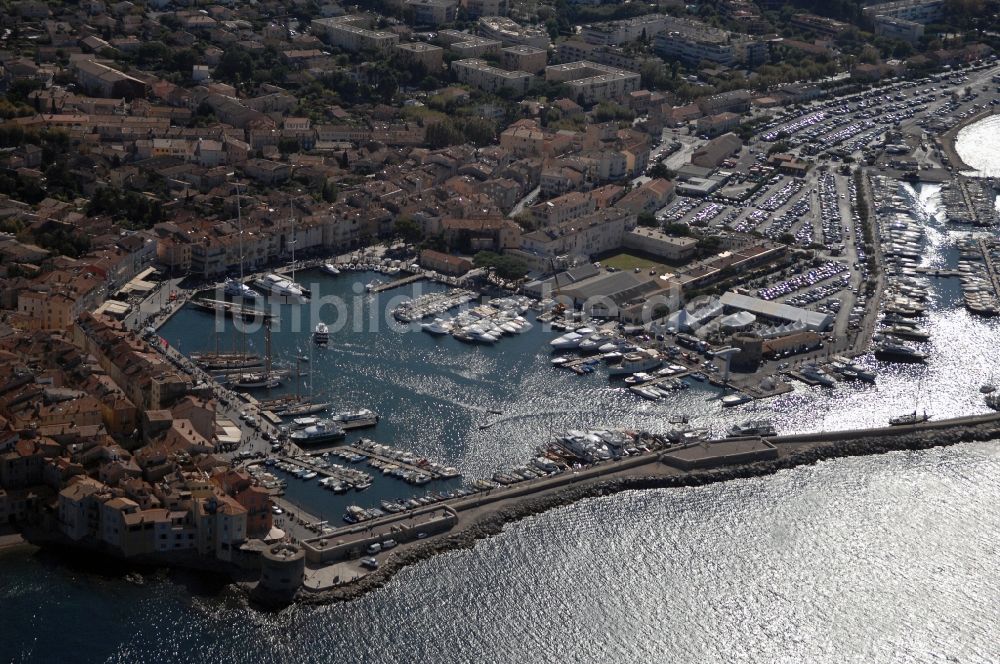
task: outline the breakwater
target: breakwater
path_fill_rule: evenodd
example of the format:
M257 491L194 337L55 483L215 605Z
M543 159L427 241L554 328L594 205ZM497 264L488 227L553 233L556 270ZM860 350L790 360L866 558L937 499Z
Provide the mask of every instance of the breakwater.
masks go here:
M508 524L585 499L611 495L625 491L688 487L773 474L779 471L841 457L874 455L897 451L912 451L967 442L1000 439L1000 413L946 421L932 422L922 426L818 433L770 438L781 452L777 459L752 463L679 473L657 461L596 478L499 501L488 509L466 512L455 529L394 553L374 572L343 586L317 593L300 591L295 600L305 604L320 604L354 600L386 584L399 570L448 551L472 548L478 540L496 536Z

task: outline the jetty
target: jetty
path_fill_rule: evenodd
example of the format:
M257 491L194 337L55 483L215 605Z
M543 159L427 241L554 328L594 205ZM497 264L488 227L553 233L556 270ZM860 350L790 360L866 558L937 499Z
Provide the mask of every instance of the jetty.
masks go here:
M357 490L359 485L367 488L366 484L370 484L373 479L371 475L359 470L341 467L335 464L323 467L294 456L279 456L276 460L313 472L325 477L350 484Z
M392 281L373 285L369 292L372 293L379 293L396 288L411 284L424 279L427 278L424 274L413 274Z
M783 469L836 457L876 454L897 450L921 449L973 440L994 440L1000 432L1000 412L903 426L776 436L711 440L680 444L616 460L605 461L467 495L401 513L385 515L360 524L342 527L302 542L308 564L306 584L297 595L297 600L312 603L352 600L383 585L400 569L443 552L473 546L476 541L500 533L506 524L586 498L629 490L680 487L767 475ZM370 554L369 547L390 538L398 545L373 556L379 564L377 571L367 571L359 566L358 559ZM353 574L336 578L327 571L349 569Z
M425 475L432 480L448 479L459 475L449 475L434 467L438 465L430 463L422 465L392 455L388 449L384 452L380 451L376 448L377 442L363 439L357 443L344 447L348 451L368 458L368 464L374 467L385 466L395 466L401 469L412 473ZM398 451L400 456L410 458L404 451Z

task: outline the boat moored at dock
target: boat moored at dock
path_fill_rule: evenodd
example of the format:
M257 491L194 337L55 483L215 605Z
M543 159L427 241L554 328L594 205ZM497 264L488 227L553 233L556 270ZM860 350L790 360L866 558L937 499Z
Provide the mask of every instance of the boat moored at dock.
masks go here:
M344 429L336 422L332 420L319 420L314 423L304 427L300 430L292 432L289 437L291 441L298 445L310 445L323 443L343 439L346 434Z
M288 298L291 301L302 301L306 298L304 290L299 284L281 275L273 273L269 273L254 281L255 285L269 295Z

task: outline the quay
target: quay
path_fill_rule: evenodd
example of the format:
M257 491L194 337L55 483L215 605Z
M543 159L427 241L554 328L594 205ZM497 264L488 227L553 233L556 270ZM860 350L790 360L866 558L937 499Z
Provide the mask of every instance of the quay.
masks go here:
M476 540L496 535L510 522L588 497L607 495L622 490L680 487L769 474L781 469L814 463L828 458L882 453L895 450L918 449L967 441L995 439L1000 432L1000 412L910 425L764 437L731 438L675 445L614 461L607 461L485 491L327 531L301 542L307 561L304 585L297 598L301 602L320 603L354 599L384 584L396 571L439 553L473 546ZM397 546L373 554L369 547L391 538ZM360 565L362 556L374 558L378 564L374 572Z

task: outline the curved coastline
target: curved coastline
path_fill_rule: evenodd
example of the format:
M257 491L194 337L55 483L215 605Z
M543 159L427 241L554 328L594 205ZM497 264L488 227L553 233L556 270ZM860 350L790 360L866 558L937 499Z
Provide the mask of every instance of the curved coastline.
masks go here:
M1000 415L988 415L969 422L941 427L942 423L917 428L874 430L866 435L862 432L829 432L830 437L839 437L844 433L855 435L836 441L812 442L776 459L703 470L694 470L672 475L648 474L648 465L610 478L596 478L566 487L555 488L533 495L512 499L512 503L480 515L444 534L397 553L386 560L379 569L349 584L323 591L299 591L294 601L301 604L318 605L355 600L387 584L400 570L442 553L474 547L476 542L499 534L506 525L549 510L570 505L584 499L611 495L625 491L699 486L718 482L769 475L779 471L835 458L873 455L896 451L912 451L954 445L962 442L985 441L1000 438Z
M942 150L947 157L955 172L967 172L978 173L978 169L969 165L962 159L957 150L958 134L964 129L997 113L994 109L988 108L963 120L940 136L939 141Z

